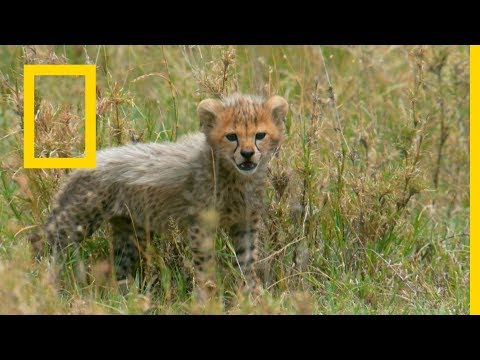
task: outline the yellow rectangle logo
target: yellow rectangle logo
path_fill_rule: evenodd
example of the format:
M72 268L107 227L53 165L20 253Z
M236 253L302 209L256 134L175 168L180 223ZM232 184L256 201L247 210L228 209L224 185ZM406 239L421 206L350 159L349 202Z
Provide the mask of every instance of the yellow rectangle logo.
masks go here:
M480 172L478 168L480 155L480 146L478 141L476 141L475 134L479 134L480 129L479 125L480 107L480 45L470 46L470 147L471 151L470 168L470 201L471 219L474 219L478 212L480 201L479 187L480 177ZM470 223L470 314L480 315L480 244L478 239L479 235L479 225L474 221Z
M96 167L96 69L95 65L24 65L24 168L92 168ZM35 76L85 76L85 156L81 158L35 158L34 153L34 86Z

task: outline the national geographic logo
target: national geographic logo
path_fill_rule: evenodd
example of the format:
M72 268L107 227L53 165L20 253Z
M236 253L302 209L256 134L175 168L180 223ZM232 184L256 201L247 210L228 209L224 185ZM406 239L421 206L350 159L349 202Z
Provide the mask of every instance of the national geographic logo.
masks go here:
M24 168L94 168L96 164L96 70L95 65L24 65ZM35 76L85 76L85 156L80 158L36 158L34 154L34 92Z

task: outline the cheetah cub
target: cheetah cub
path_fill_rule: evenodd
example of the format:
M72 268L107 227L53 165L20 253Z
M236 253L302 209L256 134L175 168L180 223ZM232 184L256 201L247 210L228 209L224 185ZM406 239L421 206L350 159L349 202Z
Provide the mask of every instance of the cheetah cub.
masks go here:
M143 247L153 232L160 233L168 228L169 219L173 218L190 241L193 257L195 283L203 294L211 293L215 286L213 280L215 231L219 226L225 230L233 241L237 263L245 279L247 288L255 293L260 289L254 266L256 259L256 247L268 162L279 148L284 136L284 120L289 107L286 100L278 95L265 100L258 97L236 94L221 100L207 99L200 102L197 109L202 132L185 136L174 143L160 143L134 144L97 151L97 167L93 169L81 169L74 171L55 197L51 212L41 231L50 247L57 252L72 243L78 243L95 231L107 219L112 226L115 273L118 280L126 279L138 271Z

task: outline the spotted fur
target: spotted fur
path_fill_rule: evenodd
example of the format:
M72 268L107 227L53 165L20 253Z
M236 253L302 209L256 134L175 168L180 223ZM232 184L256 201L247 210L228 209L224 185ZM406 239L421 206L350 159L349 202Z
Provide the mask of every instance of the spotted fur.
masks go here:
M267 164L282 142L284 133L284 118L289 107L283 98L275 96L267 100L236 94L220 101L211 99L203 100L197 108L202 131L182 138L177 142L137 144L107 149L97 152L97 168L76 170L68 179L55 198L51 212L43 228L47 242L58 251L73 243L78 243L91 234L106 220L112 225L117 279L124 279L138 271L139 255L147 237L153 233L165 232L169 218L175 219L180 229L184 229L190 240L196 281L200 289L215 288L212 273L214 258L214 235L218 227L224 228L233 240L238 265L245 277L248 290L257 291L259 283L254 268L256 256L259 226L264 192Z

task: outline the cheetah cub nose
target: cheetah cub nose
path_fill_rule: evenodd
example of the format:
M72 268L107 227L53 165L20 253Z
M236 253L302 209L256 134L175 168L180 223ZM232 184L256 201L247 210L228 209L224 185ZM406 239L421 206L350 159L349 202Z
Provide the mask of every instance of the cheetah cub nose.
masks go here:
M249 159L253 156L254 152L253 150L241 150L240 154L246 159L248 160Z

